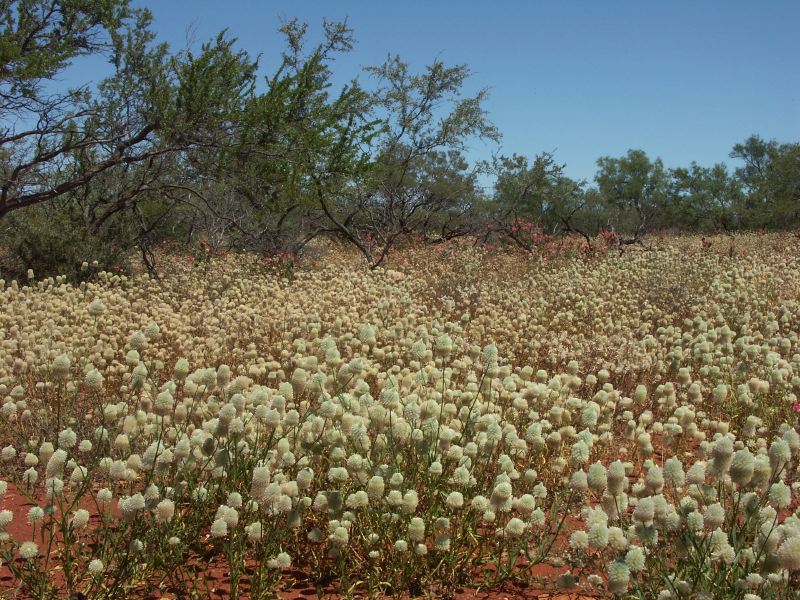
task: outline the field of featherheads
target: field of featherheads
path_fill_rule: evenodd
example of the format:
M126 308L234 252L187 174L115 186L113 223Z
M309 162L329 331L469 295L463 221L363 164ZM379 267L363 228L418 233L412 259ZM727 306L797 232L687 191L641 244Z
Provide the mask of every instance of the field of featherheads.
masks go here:
M38 278L0 283L0 598L146 598L401 597L515 597L550 592L605 598L769 600L800 597L800 539L797 412L800 389L800 253L796 237L775 234L715 238L710 246L694 236L655 240L652 248L540 257L459 245L414 249L392 257L388 269L369 270L355 257L333 247L289 267L235 254L199 259L177 255L161 257L161 278L122 275L86 265L85 282Z

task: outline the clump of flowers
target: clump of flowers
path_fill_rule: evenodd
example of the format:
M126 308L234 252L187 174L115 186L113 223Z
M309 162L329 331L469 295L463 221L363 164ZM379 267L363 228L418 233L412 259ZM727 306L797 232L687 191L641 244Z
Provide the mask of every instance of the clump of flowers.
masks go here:
M17 589L30 596L133 597L162 582L187 596L202 596L207 583L197 564L219 566L230 572L230 596L274 594L284 577L304 577L311 583L335 579L344 590L400 594L534 579L542 562L558 569L561 577L538 584L593 590L607 596L634 598L788 598L800 578L800 515L797 511L797 395L800 391L800 306L788 291L800 285L800 262L761 244L722 262L679 238L663 252L551 260L534 268L516 256L463 248L434 256L411 249L401 276L367 271L339 255L336 273L294 265L291 278L277 276L249 255L213 257L201 273L176 260L159 286L144 276L101 273L77 286L51 280L2 286L0 318L0 555Z

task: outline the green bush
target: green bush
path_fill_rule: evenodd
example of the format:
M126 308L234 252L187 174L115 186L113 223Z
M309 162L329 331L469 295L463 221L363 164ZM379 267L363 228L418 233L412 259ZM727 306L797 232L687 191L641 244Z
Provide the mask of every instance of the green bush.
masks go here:
M0 230L0 271L6 279L24 279L28 269L32 269L37 277L64 275L73 281L85 279L90 271L81 268L84 261L92 265L96 260L98 268L111 270L126 269L128 252L123 240L128 237L125 224L120 220L116 220L97 234L90 233L77 206L63 203L44 203L16 211L5 219Z

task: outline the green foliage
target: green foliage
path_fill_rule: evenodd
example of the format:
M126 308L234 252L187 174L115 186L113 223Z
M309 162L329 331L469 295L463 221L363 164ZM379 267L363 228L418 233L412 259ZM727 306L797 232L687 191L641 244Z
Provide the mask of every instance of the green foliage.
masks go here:
M100 269L127 268L130 254L128 247L118 242L130 235L127 224L118 220L110 222L99 232L91 232L85 227L83 216L76 205L43 203L9 215L0 226L0 243L5 250L0 255L0 271L5 276L24 280L27 269L32 269L39 278L64 275L71 281L79 281L92 272L81 267L84 262L92 263L96 260Z
M0 8L0 112L4 125L0 130L0 157L4 176L0 196L0 217L14 210L58 197L79 187L91 176L123 160L126 150L135 145L137 137L128 138L113 123L104 128L97 128L96 108L91 105L91 95L87 89L50 92L44 84L62 74L74 58L90 55L113 56L123 33L132 23L143 24L149 20L148 12L130 10L126 0L47 2L39 0L26 0L15 2L4 2ZM70 178L77 157L111 148L102 167L84 172L83 177Z
M717 164L707 169L693 162L689 168L678 168L671 171L670 191L671 203L666 217L673 226L689 229L730 231L742 225L742 213L744 196L738 181L729 174L725 164Z
M494 199L499 213L496 218L498 222L508 226L523 222L535 224L545 231L555 232L565 228L581 227L575 223L575 216L583 209L586 202L583 191L584 182L574 181L565 175L565 165L556 163L553 153L543 153L536 156L531 164L524 156L514 155L510 157L500 156L494 160L494 170L496 174L495 193Z
M211 147L192 156L192 168L198 180L210 176L211 185L193 194L193 199L212 220L227 225L228 237L234 245L272 253L286 252L295 253L325 228L319 213L318 195L337 193L368 166L367 150L374 125L365 118L368 97L355 81L332 97L330 63L336 56L352 47L351 30L343 23L325 22L325 41L307 52L305 48L306 26L294 20L282 26L288 49L275 73L268 77L266 92L248 95L242 107L238 123L224 147Z
M744 165L736 170L736 177L741 183L747 193L745 205L747 222L752 226L776 228L793 227L800 225L800 143L781 144L776 141L766 141L755 135L734 147L730 156L743 161Z
M487 92L484 88L473 95L465 95L463 87L471 72L465 65L447 66L438 59L426 67L422 73L413 73L408 65L397 56L391 56L381 65L365 69L376 82L371 94L370 113L377 120L378 128L372 147L374 157L372 167L340 194L321 193L317 195L323 212L338 233L357 247L373 267L382 264L393 247L414 235L436 242L466 234L472 230L472 210L480 195L477 182L480 166L471 168L463 156L468 144L475 139L499 141L499 133L489 120L484 107Z
M598 170L595 179L599 193L605 203L615 214L615 221L619 230L632 234L637 241L651 227L664 224L656 221L659 211L666 206L668 199L668 174L660 159L652 161L643 150L629 150L625 156L617 158L603 157L597 160Z
M268 255L297 254L318 235L338 236L356 247L373 267L384 264L393 247L416 239L436 243L466 235L504 235L531 251L531 237L579 233L590 247L598 232L622 244L641 243L646 234L657 229L726 230L800 227L800 144L783 144L753 136L735 146L730 156L743 164L731 174L723 165L668 168L639 149L621 157L600 157L594 187L571 179L552 154L498 156L491 164L466 160L470 145L478 140L496 144L501 136L484 109L488 90L466 91L471 73L466 65L449 66L437 59L418 73L394 54L381 65L365 68L366 78L334 89L333 61L354 46L353 32L345 22L324 21L322 42L309 44L308 26L294 18L281 27L286 49L261 88L259 61L237 47L237 40L224 30L196 50L172 50L156 38L149 11L130 7L127 0L0 0L0 222L9 231L10 214L45 203L59 204L12 220L32 228L48 211L78 228L74 240L111 234L118 247L140 252L151 268L153 245L165 239L193 242L203 238L212 247L251 249ZM73 60L83 56L106 57L114 71L96 87L52 91ZM493 193L487 195L480 182L488 174L496 177ZM52 259L62 256L71 270L72 252L51 252ZM50 250L61 244L50 244L47 231L40 241Z
M59 204L13 220L17 226L9 243L20 260L42 262L30 248L31 242L20 245L14 240L39 221L36 217L44 211L70 223L75 250L66 250L60 240L49 242L50 231L28 236L29 240L40 240L54 264L63 259L63 269L72 269L73 255L94 235L100 245L111 239L120 250L139 249L150 267L151 247L163 234L184 236L185 199L179 193L187 188L186 167L193 151L229 147L247 100L253 93L257 63L235 48L235 40L222 33L195 52L171 53L165 44L159 44L150 28L152 17L146 10L128 10L124 2L105 30L106 21L87 18L82 30L87 40L77 41L74 56L98 52L109 57L114 73L100 82L95 92L68 93L46 101L35 96L37 86L15 87L14 78L30 77L19 63L8 63L8 69L16 69L5 84L8 90L19 89L28 94L27 103L12 107L20 116L38 120L38 128L20 131L17 125L9 126L0 142L0 156L4 182L0 199L0 215L53 200ZM40 26L59 30L59 19L48 16L44 2L19 7L39 17ZM64 19L81 20L75 13L83 3L52 3ZM40 78L53 77L69 65L66 58L39 72ZM27 21L10 19L7 12L7 29L24 31ZM43 265L46 273L57 268ZM108 3L105 14L117 4Z
M0 114L35 109L36 105L46 104L50 101L42 92L42 82L53 78L66 68L74 58L108 50L122 23L131 15L128 0L72 0L68 2L43 2L39 0L3 0L0 4L0 95Z

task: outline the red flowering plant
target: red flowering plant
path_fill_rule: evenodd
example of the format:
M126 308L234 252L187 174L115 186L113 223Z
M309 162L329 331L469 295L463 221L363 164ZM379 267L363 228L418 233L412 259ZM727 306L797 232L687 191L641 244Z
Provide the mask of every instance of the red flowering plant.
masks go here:
M618 240L618 237L615 231L608 231L604 230L599 233L600 238L605 242L607 246L612 246L616 244Z
M297 261L297 256L289 252L284 251L264 258L262 262L266 265L274 269L280 276L285 277L291 280L293 278Z
M498 230L506 240L511 242L517 247L531 254L535 254L540 255L547 252L547 245L553 240L553 236L544 232L540 225L520 218L516 218L508 225ZM489 223L487 230L492 232L493 226Z

